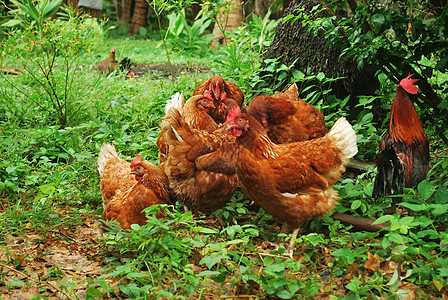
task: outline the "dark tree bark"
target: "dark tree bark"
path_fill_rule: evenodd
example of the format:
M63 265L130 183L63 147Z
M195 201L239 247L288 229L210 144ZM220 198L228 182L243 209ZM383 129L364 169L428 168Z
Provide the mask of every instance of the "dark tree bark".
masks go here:
M145 0L136 0L135 3L134 13L133 13L131 22L130 27L128 32L130 35L134 35L139 33L139 31L140 27L144 27L146 28L148 24L147 21L149 6L148 2Z
M117 14L118 14L118 26L121 27L129 25L130 20L130 16L132 3L134 1L130 0L122 0L120 1L119 2L119 10Z
M277 28L274 40L264 57L266 59L274 59L279 58L280 62L288 66L292 64L296 61L294 68L306 73L307 68L315 75L322 71L328 78L345 77L345 79L333 82L331 86L332 91L338 98L342 99L351 94L351 99L348 104L353 108L358 103L355 96L360 95L372 95L379 86L378 80L374 76L377 67L369 65L364 66L363 70L358 69L357 64L354 60L343 56L339 58L341 51L338 45L328 46L327 41L322 33L316 36L308 32L307 28L303 27L300 19L291 24L291 20L283 24L281 21ZM312 0L292 0L284 12L284 17L290 14L297 15L296 9L303 6L308 11L320 2ZM357 112L352 110L350 117L355 119ZM268 82L269 85L274 82Z
M274 1L268 0L255 0L254 3L254 11L255 15L259 16L260 18L264 18L264 17L267 13L271 4Z

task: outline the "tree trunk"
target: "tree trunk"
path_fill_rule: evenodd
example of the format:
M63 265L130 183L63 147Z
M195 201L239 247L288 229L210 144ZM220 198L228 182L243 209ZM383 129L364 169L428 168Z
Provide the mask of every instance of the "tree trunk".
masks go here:
M254 14L261 18L265 18L264 17L267 13L269 10L269 8L273 1L269 0L255 0L254 3Z
M210 47L215 48L219 44L224 45L228 43L226 36L221 30L220 26L227 32L232 32L236 28L242 26L243 20L243 8L241 0L232 0L227 2L227 7L231 6L232 8L229 14L221 14L218 18L219 21L215 23L215 26L213 32L216 36L212 42Z
M148 24L147 25L147 20L149 5L147 1L145 0L136 0L135 3L134 13L133 14L131 24L128 32L130 35L134 35L139 33L140 26L146 28Z
M119 11L117 12L118 18L118 25L119 27L123 27L129 25L130 19L130 14L132 2L132 0L122 0L118 3L120 4Z
M350 107L354 108L358 101L355 96L362 95L373 95L375 91L380 85L374 75L377 68L368 64L361 70L358 69L357 64L354 60L344 56L339 58L341 51L339 46L328 46L327 41L322 32L317 37L307 31L307 28L302 26L301 19L300 19L291 24L291 19L285 23L280 22L276 30L276 34L273 42L266 53L263 59L275 59L279 58L279 62L287 66L291 65L295 62L293 69L297 69L306 74L308 69L314 76L323 71L327 78L344 77L344 79L336 81L331 84L332 93L336 95L339 99L343 99L347 96L351 95L351 99L348 103ZM290 14L297 15L296 9L303 7L309 12L313 6L320 4L320 2L313 0L292 0L288 8L284 9L284 17ZM350 118L356 118L358 112L356 108L350 111ZM267 78L268 84L272 84L275 76ZM346 12L339 11L340 15ZM286 81L284 85L289 84Z

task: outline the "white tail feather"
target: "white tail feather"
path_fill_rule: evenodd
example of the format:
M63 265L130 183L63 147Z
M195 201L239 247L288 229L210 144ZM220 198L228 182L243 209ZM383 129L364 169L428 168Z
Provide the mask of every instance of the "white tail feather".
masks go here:
M168 100L166 105L165 108L165 114L170 110L168 109L174 108L182 112L182 110L184 102L184 97L183 93L178 92L172 96L171 99Z
M182 137L180 136L176 129L172 126L171 127L171 128L173 131L178 141L183 141Z
M106 164L111 158L115 158L119 159L119 157L113 145L106 143L104 143L100 150L98 159L97 161L98 171L101 176L104 171L104 168Z
M332 137L335 141L336 146L341 150L343 156L348 159L354 156L358 151L356 136L356 134L350 123L344 117L340 117L342 118L338 119L329 132L328 135Z

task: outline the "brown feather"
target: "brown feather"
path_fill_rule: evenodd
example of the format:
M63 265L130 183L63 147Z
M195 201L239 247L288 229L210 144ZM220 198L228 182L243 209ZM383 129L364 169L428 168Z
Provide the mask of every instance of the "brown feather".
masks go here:
M308 140L324 136L327 131L324 120L323 114L317 109L299 98L297 92L297 87L294 83L289 89L282 93L277 93L271 96L264 95L258 96L252 100L249 104L247 111L252 116L265 127L269 137L274 143L281 144Z

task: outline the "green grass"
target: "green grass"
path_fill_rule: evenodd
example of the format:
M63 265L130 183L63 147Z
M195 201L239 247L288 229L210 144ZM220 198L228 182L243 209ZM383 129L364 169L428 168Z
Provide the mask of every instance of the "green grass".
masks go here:
M140 64L151 64L155 65L160 64L166 64L167 60L164 47L160 42L160 40L142 40L115 38L105 38L101 42L93 45L91 53L86 54L83 58L86 62L93 64L106 57L109 55L111 48L116 48L116 56L117 60L121 60L124 56L130 58L133 63ZM203 49L206 50L202 52L182 51L177 51L170 54L171 63L177 65L196 66L194 65L209 66L217 65L210 58L214 55L212 50Z

